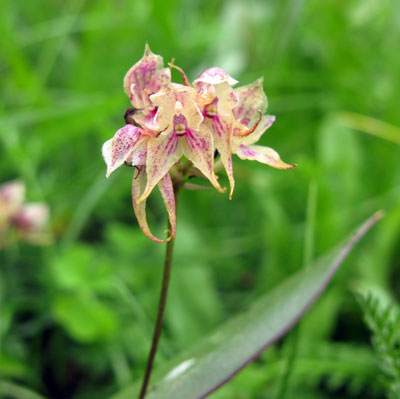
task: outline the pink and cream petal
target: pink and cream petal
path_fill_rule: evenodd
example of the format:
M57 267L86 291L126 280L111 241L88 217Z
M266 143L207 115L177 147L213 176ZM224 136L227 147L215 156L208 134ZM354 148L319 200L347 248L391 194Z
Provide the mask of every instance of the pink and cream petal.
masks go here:
M276 151L271 148L262 146L254 145L247 146L242 144L238 148L236 153L241 159L254 160L268 165L275 168L280 169L290 169L295 168L296 164L291 165L286 163L282 161L279 155Z
M170 72L169 68L163 68L163 61L162 57L153 53L152 52L147 44L146 44L143 58L128 70L128 71L124 78L124 88L131 101L132 105L136 108L140 109L150 105L149 99L148 97L170 83Z
M233 110L235 118L243 124L248 127L257 119L259 112L264 113L268 105L267 98L264 92L263 87L263 79L261 78L248 85L237 88L234 91L239 100L238 104Z
M159 91L151 96L150 99L153 105L156 107L157 111L154 121L156 125L158 130L161 131L165 129L171 125L172 120L175 109L176 102L172 93L171 88L167 88Z
M216 67L212 67L202 72L199 76L193 83L195 87L200 88L204 84L215 85L223 82L227 82L227 83L232 86L239 82L231 77L227 72L220 68Z
M234 140L238 140L242 144L249 145L258 142L261 137L265 132L266 130L270 128L275 121L276 117L272 115L264 115L261 119L256 128L250 135L249 132L252 127L239 130L237 129L234 130Z
M166 174L175 163L179 160L182 155L182 148L179 137L171 132L171 129L166 136L161 136L157 138L150 138L148 142L147 151L146 167L147 177L147 183L144 191L138 200L139 202L145 200L150 194L153 189Z
M200 124L203 120L203 117L197 105L194 100L196 96L196 93L194 89L186 86L173 84L167 89L162 90L150 97L153 104L158 109L155 118L156 123L160 131L170 126L174 114L181 113L185 116L190 127L197 130Z
M135 122L148 132L154 132L155 132L160 129L156 121L157 109L156 107L148 107L143 110L139 110L135 112L132 118ZM156 135L155 133L150 133L151 137Z
M142 135L136 143L135 147L126 161L131 163L133 167L134 166L139 166L144 165L146 161L147 151L147 147L149 138L148 136L144 136Z
M222 163L226 171L229 180L230 186L230 192L229 197L231 200L234 189L235 183L233 173L233 169L231 152L232 128L232 119L226 117L221 114L216 116L213 118L205 118L205 124L213 134L214 147L217 149L220 154Z
M107 169L106 176L109 177L111 173L123 164L127 160L135 146L137 142L141 136L141 129L133 125L128 124L123 127L116 132L113 138L104 143L102 150L103 157L107 165Z
M210 131L205 125L201 125L199 131L196 131L188 129L186 133L185 137L182 141L183 152L186 157L193 162L194 166L199 169L218 191L225 192L225 190L220 187L214 172L214 150L213 139Z
M146 214L146 199L140 202L138 201L141 196L146 185L146 174L145 167L143 167L135 172L132 183L132 198L134 211L140 227L143 232L147 237L156 242L161 243L169 241L172 237L172 234L165 239L161 239L156 237L152 234L148 225ZM174 199L169 199L168 205L164 199L166 204L170 220L172 226L172 221L176 226L175 217L175 203ZM168 191L168 188L164 187L168 186L168 182L163 182L163 192ZM172 212L174 213L172 218Z
M191 129L195 130L199 130L200 125L204 118L199 108L193 99L192 93L185 91L181 91L176 94L177 101L181 103L183 107L182 109L182 113L185 117L188 125Z
M232 88L226 81L222 83L215 86L215 94L218 100L217 106L218 108L218 114L221 114L232 117L232 109L236 106L238 102L238 98Z
M175 238L176 234L176 218L175 199L174 190L172 180L169 173L168 173L159 181L158 186L168 213L169 223L171 227L171 231L170 232L171 238Z

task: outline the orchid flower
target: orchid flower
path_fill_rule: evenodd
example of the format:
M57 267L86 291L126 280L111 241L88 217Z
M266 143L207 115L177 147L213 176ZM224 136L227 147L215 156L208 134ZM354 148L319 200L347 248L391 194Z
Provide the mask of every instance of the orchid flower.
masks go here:
M146 213L146 201L142 200L139 204L138 200L142 195L144 189L147 185L147 172L146 163L148 142L151 136L158 135L157 127L153 123L158 108L150 100L150 96L170 84L170 68L163 68L163 60L161 56L154 54L146 43L143 58L129 69L124 79L124 88L134 108L128 115L133 124L127 124L116 132L113 138L105 142L102 149L103 156L107 166L107 178L114 171L125 163L136 168L132 184L132 190L133 208L139 224L145 235L156 242L166 242L175 236L176 223L175 212L175 204L172 181L167 170L153 186L158 185L168 213L171 229L169 237L162 239L155 237L151 232L147 222ZM146 129L138 126L146 126Z
M16 228L20 236L27 241L34 244L39 244L49 241L43 233L44 228L48 222L49 216L49 209L46 204L37 202L38 203L28 203L23 205L17 214L14 215L12 219L12 223Z
M125 113L125 120L127 124L116 132L113 138L105 142L102 149L103 156L107 166L106 177L124 164L135 167L132 189L133 206L139 225L147 237L157 242L167 242L175 237L176 227L174 184L170 175L171 167L175 184L178 178L176 166L182 157L186 157L192 174L200 174L209 180L218 191L223 192L214 171L214 159L215 149L219 153L230 183L230 199L233 192L235 183L233 175L232 158L233 152L243 159L252 159L280 169L288 169L295 166L284 163L276 152L270 148L254 145L276 118L268 115L262 116L268 106L261 79L252 84L235 89L231 88L238 82L225 71L216 67L206 70L195 80L191 86L183 70L171 63L170 66L179 70L182 74L185 85L172 83L170 69L164 68L162 56L153 54L147 44L142 59L129 69L124 79L124 87L133 107ZM170 225L169 237L162 239L155 237L150 231L146 216L146 201L156 185L158 185L168 213ZM179 176L181 184L185 176Z
M44 232L45 227L48 221L49 214L49 210L47 205L43 203L25 203L25 185L19 180L4 183L0 188L0 233L6 235L12 232L17 233L15 239L21 238L34 244L39 244L48 243L49 239Z
M219 152L230 183L230 199L232 196L235 184L234 180L231 154L235 153L242 159L257 160L270 166L280 169L289 169L295 167L280 160L279 154L271 148L253 145L272 124L276 120L274 116L266 115L262 116L267 107L267 99L262 86L263 80L259 79L252 84L234 89L230 87L238 83L228 73L216 66L203 72L193 83L198 93L198 101L205 119L205 123L212 132L216 148Z
M266 110L268 105L266 96L263 89L263 79L261 78L248 85L240 87L233 91L238 98L238 103L233 110L233 115L238 123L233 131L232 152L236 154L242 159L256 160L275 168L280 169L290 169L296 166L283 162L277 152L271 148L258 145L254 145L264 133L275 121L275 116L269 115L263 115Z
M148 178L146 187L138 202L146 199L155 185L184 154L209 180L218 191L225 192L220 186L214 173L214 145L212 135L206 125L202 124L203 117L197 105L194 101L196 94L194 89L180 85L171 85L171 87L151 96L151 101L158 109L155 119L157 126L162 133L156 138L150 138L148 142L148 150L146 166Z
M16 180L5 183L0 186L0 226L4 226L4 228L7 226L11 218L18 212L22 205L24 201L25 197L25 185L20 181Z

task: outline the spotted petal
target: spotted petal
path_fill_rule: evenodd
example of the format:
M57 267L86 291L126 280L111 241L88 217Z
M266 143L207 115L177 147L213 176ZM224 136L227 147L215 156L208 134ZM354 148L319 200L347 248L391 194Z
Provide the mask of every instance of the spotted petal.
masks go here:
M179 160L183 153L181 142L182 140L170 130L169 130L165 136L161 135L157 138L150 138L148 142L146 166L147 176L147 183L144 191L138 200L140 202L145 200L150 194L153 189L174 164Z
M111 173L123 164L130 156L142 133L141 129L133 125L128 124L116 132L113 138L104 143L102 150L103 157L107 165L107 171L106 176L109 177Z
M218 191L222 192L226 191L220 187L214 172L214 148L212 135L209 129L205 125L201 125L198 131L188 129L186 133L185 138L182 142L182 146L184 155L193 162L194 166L199 169Z
M160 180L159 185L160 191L161 193L168 212L171 229L170 235L165 239L161 239L156 237L152 234L148 225L146 214L146 199L140 202L138 201L141 196L146 185L146 173L144 166L135 173L132 184L132 198L134 211L140 227L146 236L152 240L159 243L168 242L171 238L175 237L176 229L175 202L172 182L168 173Z
M239 82L231 77L227 72L222 69L218 67L213 67L208 69L201 73L197 79L193 82L194 86L198 88L205 84L215 85L223 82L227 82L232 86Z
M247 146L242 143L237 150L236 154L242 159L255 160L257 161L278 169L288 169L295 168L296 164L291 165L286 163L282 161L279 155L276 151L271 148L257 145L253 145Z
M124 88L131 101L132 105L136 108L140 109L149 105L149 95L157 92L163 87L168 85L171 81L170 68L163 68L163 61L162 57L153 53L152 52L147 44L146 44L143 58L129 69L124 79Z
M268 103L267 98L264 92L263 87L263 78L261 78L248 85L237 88L234 91L239 100L237 106L233 110L234 115L236 119L246 126L249 127L250 124L254 123L258 116L260 112L263 114L267 108Z

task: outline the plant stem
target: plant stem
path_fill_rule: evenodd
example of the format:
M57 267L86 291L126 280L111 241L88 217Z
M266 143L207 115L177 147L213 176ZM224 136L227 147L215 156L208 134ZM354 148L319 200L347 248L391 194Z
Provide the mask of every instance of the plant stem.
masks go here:
M144 399L145 397L149 382L158 345L161 336L163 319L166 303L170 279L173 253L175 238L173 238L166 243L166 249L163 274L162 285L159 302L158 313L153 335L152 343L147 363L145 374L139 396L139 399ZM178 183L174 182L175 206L177 210L178 196L182 183ZM171 232L171 227L168 221L168 228Z

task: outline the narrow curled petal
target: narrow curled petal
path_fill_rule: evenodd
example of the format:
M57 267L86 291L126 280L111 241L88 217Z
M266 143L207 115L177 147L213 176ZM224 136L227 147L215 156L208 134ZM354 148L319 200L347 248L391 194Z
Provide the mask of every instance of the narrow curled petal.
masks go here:
M182 155L182 148L180 144L180 138L171 132L165 136L160 135L158 138L150 138L148 142L146 166L147 182L145 189L138 200L140 202L145 200L150 194L153 189L158 183L167 173L172 166L172 165L176 163Z
M213 67L208 69L201 73L197 79L193 82L195 87L201 87L204 83L206 84L215 85L223 82L227 82L227 83L232 86L239 82L231 77L227 72L222 69L218 67Z
M221 161L226 171L229 180L230 186L230 192L229 197L231 200L234 189L235 183L233 173L233 169L231 152L232 128L232 118L227 117L223 114L219 114L214 117L205 119L205 124L213 133L214 146L219 152L221 157Z
M160 181L158 184L159 189L166 207L168 213L169 221L171 228L170 235L171 233L171 238L175 238L176 234L176 218L175 201L174 190L172 180L168 172Z
M267 108L267 98L264 92L263 87L263 78L261 78L248 85L239 87L234 90L234 92L239 99L238 104L233 110L234 115L236 119L246 126L251 125L257 117L259 112L264 113Z
M143 166L134 174L132 185L132 198L134 211L140 227L143 232L147 237L156 242L161 243L169 241L173 237L175 236L175 228L176 224L175 217L175 201L173 195L173 188L172 191L172 199L171 196L171 187L172 183L169 175L164 177L160 187L161 192L168 211L170 223L171 223L172 229L171 235L165 239L161 239L154 236L151 232L147 222L146 211L146 200L139 202L137 201L141 196L146 185L146 176L145 167Z
M110 174L124 163L128 159L132 152L136 144L141 136L141 129L133 125L128 124L123 127L116 132L113 138L104 143L102 149L102 154L107 166L106 176L109 177Z
M237 150L236 154L242 159L255 160L257 161L278 169L288 169L295 168L296 164L291 165L286 163L282 161L279 155L276 151L271 148L257 145L252 145L248 146L241 144Z
M185 137L182 141L182 146L184 155L193 162L194 166L199 169L218 191L222 192L226 191L220 187L214 172L214 150L213 139L210 131L205 125L201 125L198 131L188 129L186 133Z
M147 44L146 45L144 55L142 59L129 69L124 79L124 88L132 103L135 108L143 108L149 104L149 95L155 93L165 86L169 84L171 79L169 68L163 68L163 61L162 57L153 53L152 52Z

